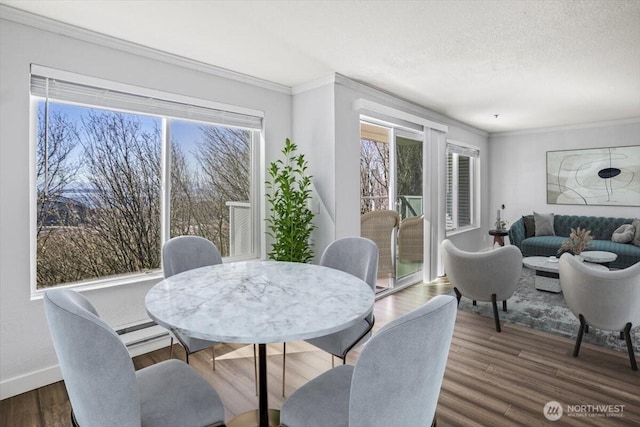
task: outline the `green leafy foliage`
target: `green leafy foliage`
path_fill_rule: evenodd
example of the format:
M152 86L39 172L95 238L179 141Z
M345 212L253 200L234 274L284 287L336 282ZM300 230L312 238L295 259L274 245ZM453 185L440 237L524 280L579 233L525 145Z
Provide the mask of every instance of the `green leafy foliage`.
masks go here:
M269 227L268 235L274 239L271 252L267 253L270 259L279 261L308 262L313 258L313 252L310 240L311 234L315 227L313 223L314 214L308 207L308 203L311 193L311 176L307 175L308 164L303 154L296 154L297 146L287 138L282 152L284 159L273 162L269 165L268 172L271 180L266 183L268 191L267 199L272 212L267 220Z

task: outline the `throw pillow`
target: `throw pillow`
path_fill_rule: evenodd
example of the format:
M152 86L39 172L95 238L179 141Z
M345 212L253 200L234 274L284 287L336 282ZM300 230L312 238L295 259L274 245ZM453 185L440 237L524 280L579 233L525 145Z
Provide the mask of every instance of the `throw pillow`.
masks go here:
M524 225L525 233L525 238L527 238L535 236L535 225L534 216L532 215L525 215L527 216L522 216L522 220Z
M632 223L632 225L635 229L635 234L632 243L637 246L640 246L640 219L635 219Z
M623 224L613 232L611 239L612 242L623 243L627 243L631 242L634 238L636 232L636 228L631 224Z
M541 214L534 211L535 236L555 236L554 227L554 214Z

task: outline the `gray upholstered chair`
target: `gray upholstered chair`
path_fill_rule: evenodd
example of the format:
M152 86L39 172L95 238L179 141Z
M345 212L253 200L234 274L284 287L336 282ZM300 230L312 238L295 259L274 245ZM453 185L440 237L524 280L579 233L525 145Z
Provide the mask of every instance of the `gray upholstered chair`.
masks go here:
M69 289L56 289L45 292L44 303L47 319L72 409L72 424L85 427L184 426L224 425L224 407L217 393L209 383L184 362L176 360L164 361L136 371L127 349L113 329L100 318L95 309L85 297Z
M501 332L497 301L502 300L503 311L507 310L506 300L511 297L519 282L522 271L522 255L519 249L512 245L486 251L476 252L469 252L458 249L448 238L441 243L442 257L447 278L454 287L458 303L462 296L472 299L474 305L479 301L492 303L493 308L496 332Z
M163 245L162 252L162 260L164 277L168 278L176 274L193 269L222 263L222 258L218 249L213 242L198 236L177 236L169 240ZM175 330L170 330L171 337L170 348L170 357L173 357L173 347L174 337L178 340L185 350L186 356L186 362L189 363L189 355L191 354L211 347L212 351L212 367L215 371L215 354L214 347L218 342L195 338ZM253 348L254 356L254 374L257 379L256 349L254 344ZM257 382L256 384L256 394L257 392Z
M597 270L586 265L568 253L562 255L559 261L560 283L565 300L570 310L579 319L580 324L574 349L573 356L578 357L583 334L591 326L603 330L620 332L620 338L625 338L631 366L634 371L638 370L630 333L631 329L640 325L640 262L625 269L609 271Z
M434 298L419 308L398 318L382 328L365 345L355 365L341 365L322 374L298 389L284 403L281 410L281 423L288 427L335 427L406 426L417 427L434 425L436 408L445 370L457 311L454 297L441 295Z
M168 278L176 274L193 269L222 263L222 258L215 244L204 238L197 236L178 236L169 240L163 245L162 252L162 260L164 277ZM170 357L173 357L173 350L174 336L185 349L186 357L186 362L189 363L189 355L210 347L212 348L212 367L215 371L215 356L214 347L217 342L200 339L188 336L175 330L171 330Z
M378 263L378 248L374 241L360 237L347 237L333 241L324 251L319 265L343 271L359 278L367 283L375 294ZM343 360L343 364L346 363L346 357L348 352L370 335L375 320L373 312L357 324L346 329L329 335L306 340L315 346Z
M347 237L334 241L325 248L320 261L320 265L339 270L354 275L369 284L374 294L377 279L378 251L377 245L371 240L360 237ZM363 320L347 329L326 336L305 340L332 355L332 367L333 365L333 356L340 358L346 364L346 357L348 352L370 335L375 320L372 312ZM283 376L282 395L285 395L284 389L285 383L286 344L285 343L283 359Z

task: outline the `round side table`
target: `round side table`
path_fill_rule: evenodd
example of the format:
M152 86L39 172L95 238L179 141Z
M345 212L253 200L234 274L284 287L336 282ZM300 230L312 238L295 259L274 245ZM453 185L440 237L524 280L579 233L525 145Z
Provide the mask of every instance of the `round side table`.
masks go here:
M508 230L504 229L491 229L488 234L494 236L493 243L492 247L493 245L494 247L497 242L500 246L504 246L504 236L508 236Z

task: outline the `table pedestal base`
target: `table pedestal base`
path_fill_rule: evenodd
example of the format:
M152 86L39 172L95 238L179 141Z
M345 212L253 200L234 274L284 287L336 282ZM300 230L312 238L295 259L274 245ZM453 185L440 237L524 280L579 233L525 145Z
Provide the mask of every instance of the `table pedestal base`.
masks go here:
M555 293L560 293L561 289L559 277L559 273L548 272L536 270L535 283L535 289Z
M259 419L259 410L253 410L239 415L226 424L227 427L259 427L260 424ZM280 411L275 409L268 409L269 425L271 427L276 427L280 425Z

